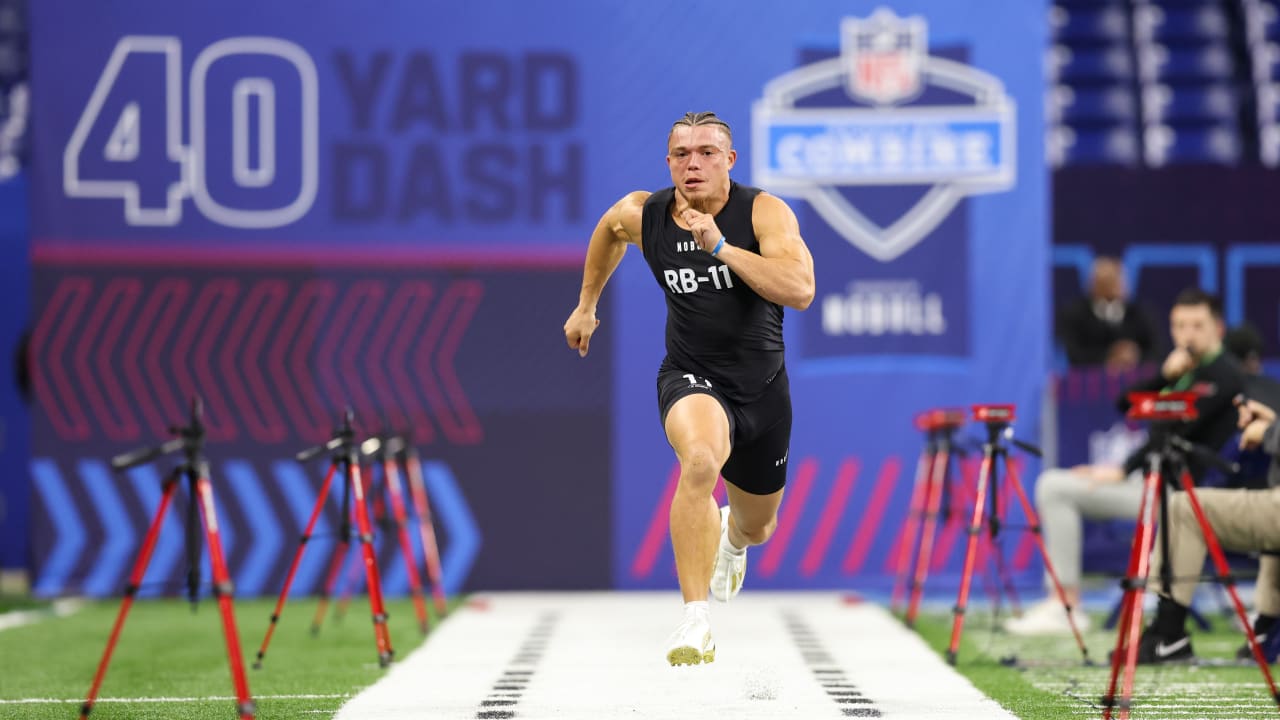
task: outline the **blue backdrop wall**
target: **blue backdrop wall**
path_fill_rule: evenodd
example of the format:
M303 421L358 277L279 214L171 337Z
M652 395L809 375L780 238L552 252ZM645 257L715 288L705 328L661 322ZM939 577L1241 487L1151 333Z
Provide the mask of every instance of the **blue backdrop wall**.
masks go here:
M353 406L364 429L405 428L427 458L451 588L675 586L665 520L675 465L658 423L653 380L662 354L663 298L636 252L624 260L602 303L602 326L587 360L565 349L560 327L576 300L586 240L600 213L625 192L670 184L663 159L669 123L688 110L714 109L734 127L738 181L762 185L791 202L817 263L818 295L809 311L785 319L796 419L782 529L755 562L755 587L886 587L920 444L910 418L925 407L1008 401L1019 405L1018 434L1034 439L1049 342L1047 204L1042 115L1045 5L1031 1L739 3L482 2L450 7L396 0L370 8L337 2L222 3L215 10L147 0L103 4L50 0L31 7L34 116L31 180L35 385L32 450L33 548L37 587L42 593L115 593L158 495L158 466L115 477L106 467L110 454L160 440L194 394L206 398L215 486L230 538L232 568L243 594L276 591L324 468L292 462L292 452L325 438L342 407ZM151 593L175 588L183 570L176 528L161 545ZM960 534L944 532L937 571L955 573ZM315 543L298 587L314 589L327 558ZM1031 573L1029 544L1010 538L1016 566ZM392 592L407 582L385 543ZM325 515L326 533L338 522L336 501Z
M30 490L26 470L29 458L29 442L30 412L26 371L20 365L22 341L30 311L30 270L28 236L27 185L25 175L19 174L0 181L0 287L4 288L6 311L0 315L0 348L8 349L0 357L0 467L4 468L0 473L0 569L27 569L29 562L30 523L29 518Z

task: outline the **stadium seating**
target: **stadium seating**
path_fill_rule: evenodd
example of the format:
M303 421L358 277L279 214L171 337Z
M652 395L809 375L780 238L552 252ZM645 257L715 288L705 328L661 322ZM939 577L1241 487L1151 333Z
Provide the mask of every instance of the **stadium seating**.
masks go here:
M25 6L23 0L0 0L0 181L17 174L24 152L27 123L25 115L28 104L26 100L28 68L28 43L26 29Z
M1136 133L1131 127L1125 126L1095 129L1079 129L1063 126L1051 137L1050 142L1054 152L1059 153L1063 164L1102 164L1137 165L1141 162L1139 140Z
M1053 44L1049 54L1048 134L1050 162L1056 166L1101 163L1158 167L1180 163L1277 165L1280 146L1280 0L1055 0L1050 16Z
M1158 167L1169 164L1192 163L1234 164L1239 161L1241 153L1241 139L1233 123L1206 127L1159 125L1148 125L1144 133L1145 158L1148 165Z

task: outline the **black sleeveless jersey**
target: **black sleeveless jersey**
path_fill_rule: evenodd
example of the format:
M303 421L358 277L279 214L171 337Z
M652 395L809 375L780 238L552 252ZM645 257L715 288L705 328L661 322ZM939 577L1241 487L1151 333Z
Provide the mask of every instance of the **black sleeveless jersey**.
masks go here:
M652 194L645 202L642 218L642 251L660 287L664 290L668 311L666 329L666 365L709 379L717 390L736 402L750 402L761 395L783 364L782 307L761 297L726 266L697 245L691 232L677 225L671 214L675 191L672 187ZM752 222L753 201L762 190L736 183L732 183L727 204L714 218L727 243L752 252L760 253Z

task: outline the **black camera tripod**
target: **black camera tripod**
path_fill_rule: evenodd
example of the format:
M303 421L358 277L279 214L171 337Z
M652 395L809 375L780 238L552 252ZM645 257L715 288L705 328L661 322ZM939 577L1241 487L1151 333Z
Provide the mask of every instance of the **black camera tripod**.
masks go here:
M249 691L233 609L233 588L221 544L208 463L204 456L205 428L202 422L202 402L197 398L192 400L190 425L186 427L171 427L170 432L178 437L157 447L139 449L113 458L112 465L115 470L122 470L150 462L164 455L181 452L183 460L163 482L162 496L131 573L121 606L80 716L84 720L92 710L114 650L155 548L163 521L180 481L186 480L189 493L186 533L188 570L188 598L195 603L200 582L200 529L196 522L201 521L213 575L213 594L218 600L240 720L253 720L256 710Z

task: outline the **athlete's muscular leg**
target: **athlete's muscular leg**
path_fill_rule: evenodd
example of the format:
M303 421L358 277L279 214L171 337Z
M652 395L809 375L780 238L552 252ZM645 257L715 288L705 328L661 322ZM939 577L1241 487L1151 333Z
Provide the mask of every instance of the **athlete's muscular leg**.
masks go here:
M680 478L670 511L670 528L679 581L685 602L706 601L720 533L719 513L713 495L715 484L731 449L728 418L719 402L712 395L698 393L686 396L677 401L667 413L665 426L667 437L681 465Z
M740 548L764 543L771 537L777 526L777 513L784 491L783 489L768 495L759 495L746 492L726 481L730 513L728 532L730 540L734 546Z

